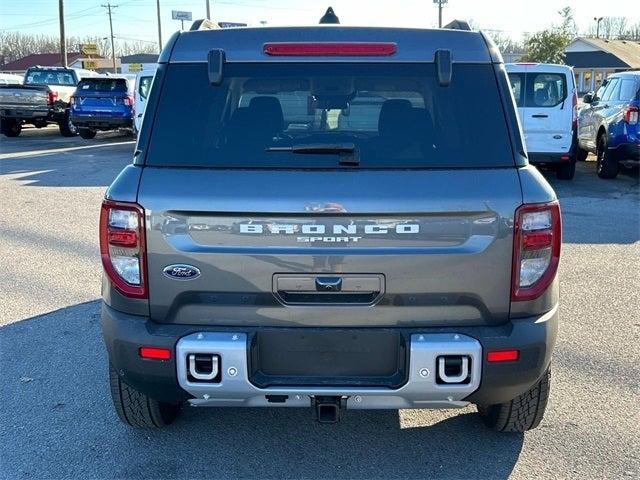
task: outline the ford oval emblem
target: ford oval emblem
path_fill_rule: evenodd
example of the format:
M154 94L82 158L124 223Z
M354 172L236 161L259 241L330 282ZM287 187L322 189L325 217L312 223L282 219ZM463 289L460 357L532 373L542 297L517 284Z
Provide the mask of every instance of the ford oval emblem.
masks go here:
M163 269L164 275L172 279L181 280L191 280L199 277L201 273L199 269L193 266L184 264L175 264L167 266Z

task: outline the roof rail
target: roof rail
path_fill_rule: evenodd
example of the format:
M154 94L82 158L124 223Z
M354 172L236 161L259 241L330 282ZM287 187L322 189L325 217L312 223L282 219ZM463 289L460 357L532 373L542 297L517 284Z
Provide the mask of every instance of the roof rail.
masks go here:
M216 24L212 21L208 19L199 19L195 21L194 21L191 26L189 30L191 31L206 30L210 30L219 28L217 24Z
M443 28L446 29L460 30L471 31L472 29L470 25L467 21L461 20L454 20L444 26Z

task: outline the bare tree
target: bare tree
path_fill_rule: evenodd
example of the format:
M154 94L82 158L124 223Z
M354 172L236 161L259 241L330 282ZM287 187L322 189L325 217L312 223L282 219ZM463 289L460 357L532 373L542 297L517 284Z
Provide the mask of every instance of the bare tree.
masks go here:
M7 63L35 53L48 53L59 52L59 39L55 36L25 34L20 32L8 32L0 31L0 57ZM67 52L79 52L82 44L92 43L97 45L99 56L110 57L111 49L108 37L88 36L84 37L67 37ZM137 53L157 53L157 48L155 42L148 42L132 39L116 39L116 55L119 56Z

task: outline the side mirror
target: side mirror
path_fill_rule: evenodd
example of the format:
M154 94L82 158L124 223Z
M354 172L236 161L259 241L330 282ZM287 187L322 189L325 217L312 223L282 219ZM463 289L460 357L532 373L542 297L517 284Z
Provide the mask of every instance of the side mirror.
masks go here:
M583 97L583 103L588 104L589 104L593 103L594 99L594 95L593 92L592 92L585 94Z

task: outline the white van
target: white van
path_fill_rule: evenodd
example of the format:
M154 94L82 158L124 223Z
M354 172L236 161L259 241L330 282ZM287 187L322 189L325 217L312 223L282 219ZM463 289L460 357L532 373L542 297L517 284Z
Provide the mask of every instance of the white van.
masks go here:
M577 91L572 68L565 65L534 63L514 63L505 65L511 84L524 134L530 162L536 164L554 164L558 179L572 179L574 175L577 150Z
M143 70L136 75L134 97L134 131L139 132L141 128L145 109L146 108L147 100L155 73L156 69Z

